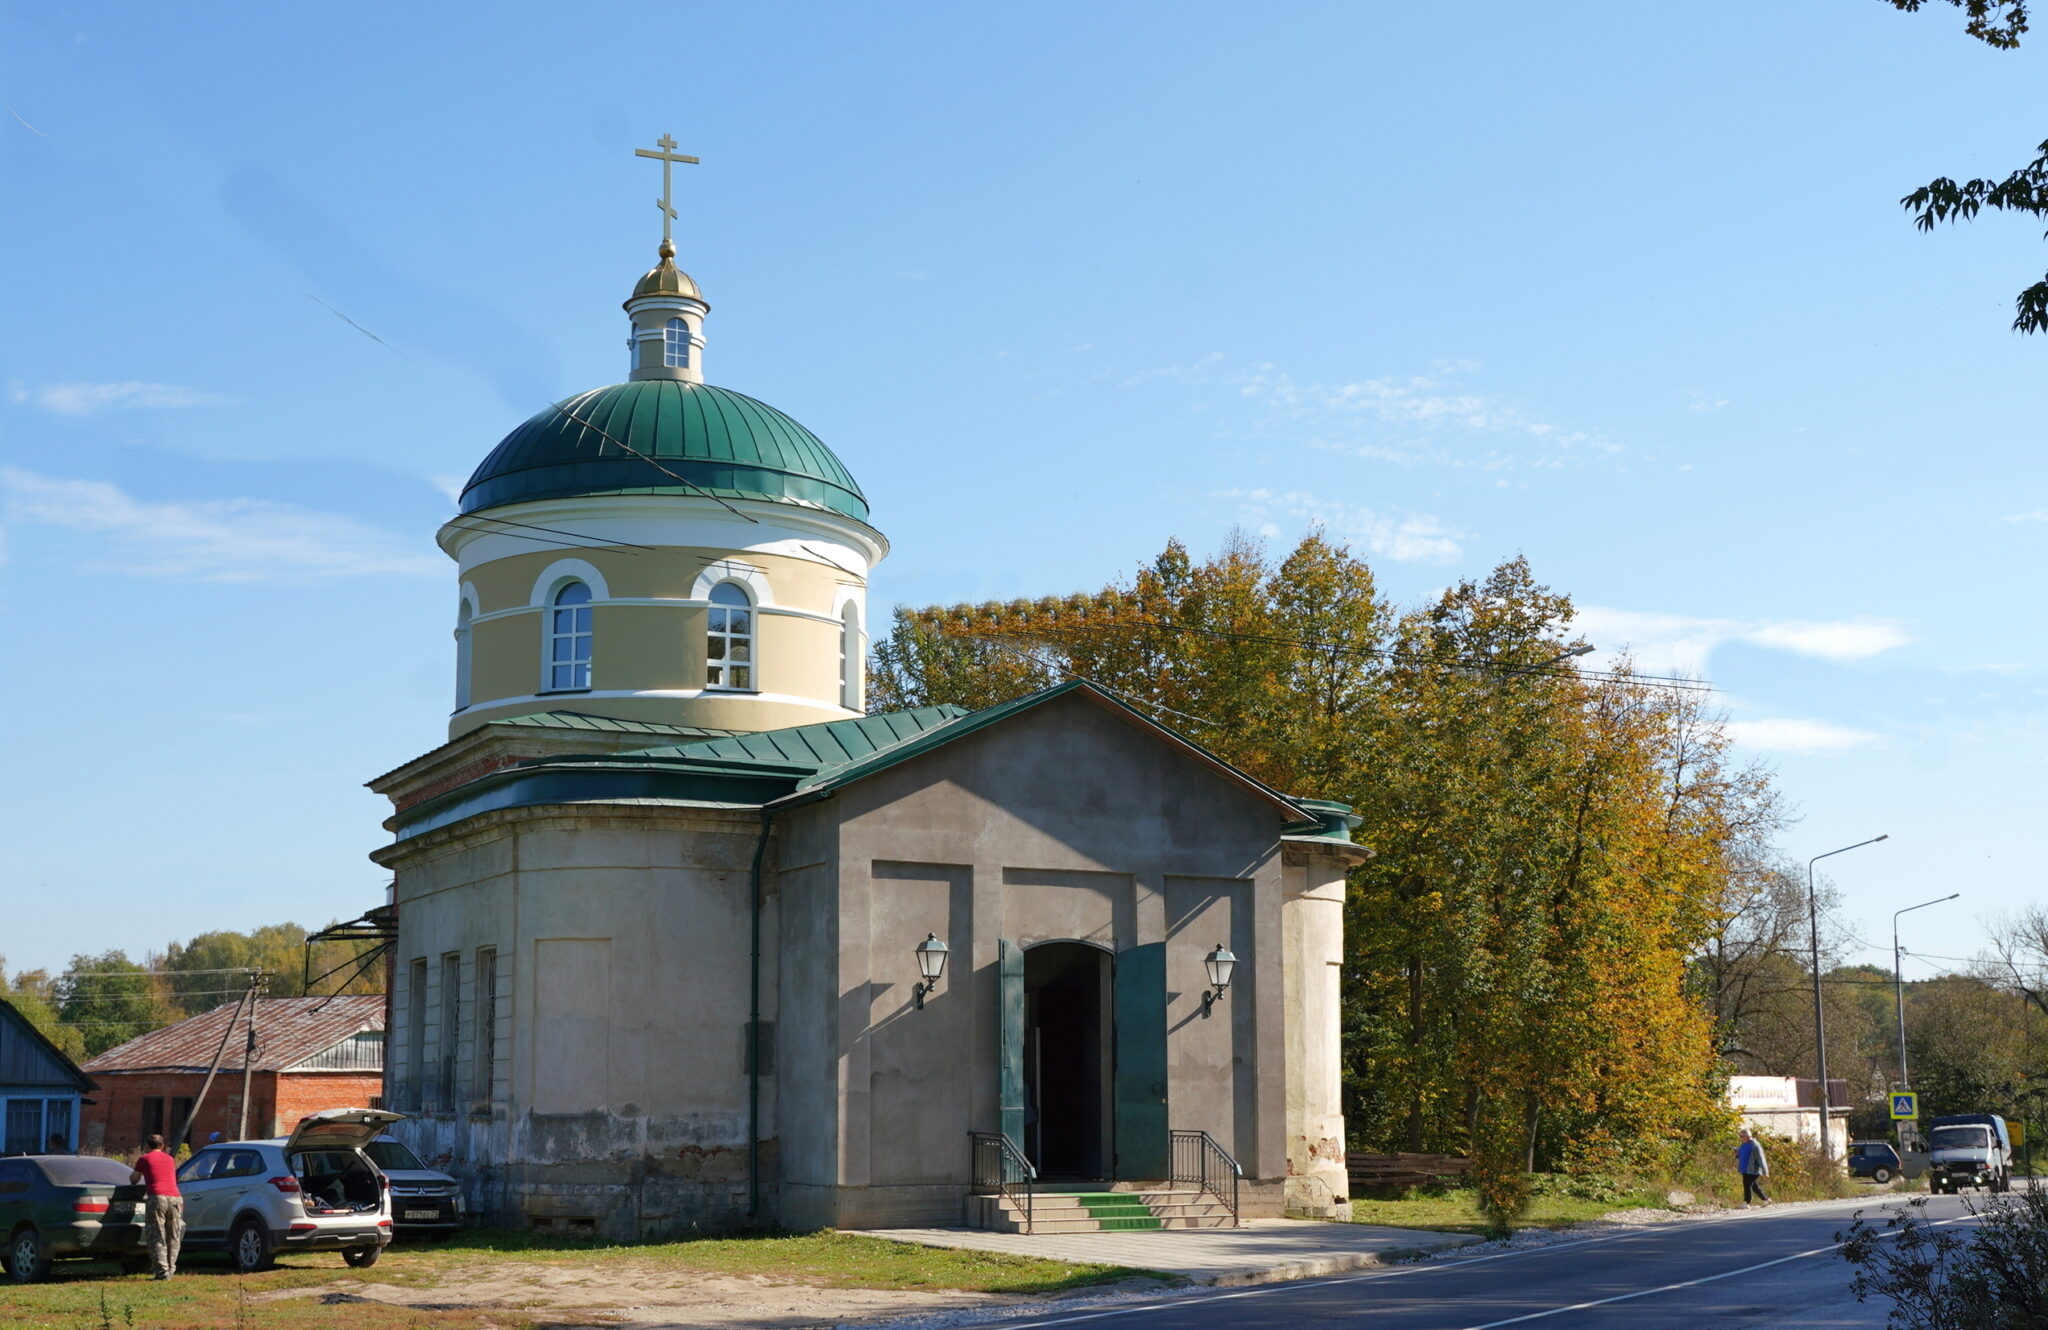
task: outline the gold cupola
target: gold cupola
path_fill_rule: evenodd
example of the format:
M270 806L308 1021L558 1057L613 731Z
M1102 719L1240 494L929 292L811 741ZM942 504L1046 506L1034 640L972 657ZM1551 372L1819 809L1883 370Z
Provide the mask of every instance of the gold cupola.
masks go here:
M709 308L696 282L674 263L675 246L666 236L660 243L658 264L639 279L624 306L631 320L629 380L667 379L702 384L703 319Z
M674 262L675 248L671 240L664 238L659 248L659 262L639 280L625 306L630 311L633 301L650 296L678 296L702 302L701 292L693 278L679 269Z

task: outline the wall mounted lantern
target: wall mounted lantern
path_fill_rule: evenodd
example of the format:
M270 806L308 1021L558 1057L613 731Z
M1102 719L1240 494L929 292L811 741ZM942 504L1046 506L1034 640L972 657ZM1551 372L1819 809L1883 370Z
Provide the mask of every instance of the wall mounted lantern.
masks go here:
M914 988L915 1005L921 1009L924 1005L926 995L936 989L942 976L949 950L946 943L937 939L935 934L928 934L927 938L914 949L922 981Z
M1206 991L1203 996L1203 1012L1206 1017L1215 1003L1223 998L1231 982L1237 958L1220 943L1205 957L1204 962L1213 991Z

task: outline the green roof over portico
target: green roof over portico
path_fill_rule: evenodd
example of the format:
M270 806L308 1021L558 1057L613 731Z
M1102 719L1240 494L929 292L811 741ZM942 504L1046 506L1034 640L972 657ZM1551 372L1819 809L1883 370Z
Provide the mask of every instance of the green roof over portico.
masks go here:
M649 379L615 385L576 395L539 412L507 435L470 477L459 504L463 514L533 500L621 494L710 494L725 498L762 499L833 511L866 523L869 507L856 481L828 447L805 427L767 404L731 390L673 379Z
M710 738L620 752L571 754L532 758L498 770L400 811L390 823L401 840L449 825L479 813L520 806L592 802L682 802L729 808L758 808L767 813L829 795L837 789L1071 694L1083 698L1180 748L1192 758L1258 794L1288 817L1282 833L1289 839L1352 847L1349 830L1359 822L1347 805L1293 798L1272 789L1105 690L1084 681L1071 680L975 712L944 704L771 731Z

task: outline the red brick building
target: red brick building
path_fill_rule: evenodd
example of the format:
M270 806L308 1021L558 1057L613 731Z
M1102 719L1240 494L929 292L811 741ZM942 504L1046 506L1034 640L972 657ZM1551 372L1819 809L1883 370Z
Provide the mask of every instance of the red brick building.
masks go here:
M382 1107L385 1003L382 995L261 999L254 1005L254 1053L247 1056L249 1017L234 1002L142 1036L92 1058L84 1068L99 1086L81 1112L80 1148L89 1153L120 1154L134 1150L142 1137L156 1132L170 1138L200 1095L208 1069L219 1051L220 1068L199 1106L188 1139L197 1146L218 1132L223 1139L260 1139L287 1133L305 1114L333 1107ZM242 1129L244 1062L248 1064L248 1116Z

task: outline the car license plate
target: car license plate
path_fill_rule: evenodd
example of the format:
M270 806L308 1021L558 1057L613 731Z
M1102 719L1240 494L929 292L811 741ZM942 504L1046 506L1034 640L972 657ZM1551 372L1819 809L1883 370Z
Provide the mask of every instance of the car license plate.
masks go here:
M440 1218L440 1211L433 1209L407 1209L402 1212L401 1218L405 1220L435 1220Z

